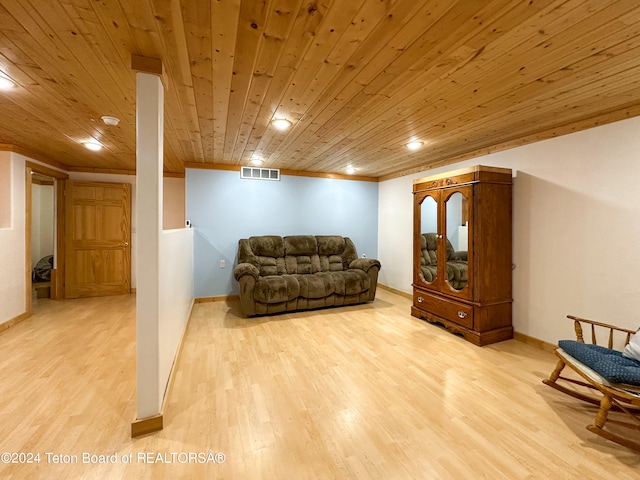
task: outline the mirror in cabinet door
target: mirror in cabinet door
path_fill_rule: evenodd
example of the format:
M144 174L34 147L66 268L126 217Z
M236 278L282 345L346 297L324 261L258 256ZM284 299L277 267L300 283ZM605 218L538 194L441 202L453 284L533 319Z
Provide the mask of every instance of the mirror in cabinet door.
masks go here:
M470 241L471 217L471 186L461 186L416 193L414 207L415 236L414 241L414 284L418 287L436 291L460 298L471 299L471 284L470 280L472 252L472 246Z
M443 251L446 270L445 282L446 286L446 293L469 298L468 293L470 289L469 274L472 266L471 259L472 254L468 238L472 238L469 233L470 226L470 199L471 193L468 186L443 191L444 216L445 244L446 251Z
M439 274L438 269L438 249L439 245L438 238L439 213L437 197L437 192L430 193L416 195L415 213L416 224L415 227L416 237L414 243L416 250L414 257L416 260L414 267L415 271L414 278L414 282L419 285L434 288L439 288L438 281Z

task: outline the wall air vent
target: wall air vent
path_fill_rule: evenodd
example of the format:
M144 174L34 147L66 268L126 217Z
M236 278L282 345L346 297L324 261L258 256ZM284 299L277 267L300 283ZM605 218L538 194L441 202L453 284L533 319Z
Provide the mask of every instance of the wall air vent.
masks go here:
M273 169L253 167L241 167L241 178L244 179L269 180L280 180L280 169Z

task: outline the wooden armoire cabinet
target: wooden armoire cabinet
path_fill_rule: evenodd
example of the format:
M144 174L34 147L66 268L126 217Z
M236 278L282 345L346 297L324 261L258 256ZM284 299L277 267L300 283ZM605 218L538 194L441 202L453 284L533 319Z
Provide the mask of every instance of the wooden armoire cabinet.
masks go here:
M414 206L414 262L412 315L443 326L449 330L480 346L513 338L512 317L512 174L510 169L476 166L442 174L416 179L413 184Z

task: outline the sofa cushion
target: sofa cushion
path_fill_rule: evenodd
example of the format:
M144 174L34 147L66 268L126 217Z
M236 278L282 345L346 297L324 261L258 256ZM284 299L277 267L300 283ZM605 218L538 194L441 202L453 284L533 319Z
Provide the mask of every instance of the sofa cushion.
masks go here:
M331 274L321 272L313 274L294 275L299 284L299 296L313 299L326 297L332 295L335 291L335 280Z
M640 385L640 361L624 357L621 352L596 345L583 343L572 340L561 340L558 344L560 348L569 355L593 370L610 382L615 383L623 383L633 385Z
M421 258L422 256L421 264L423 265L436 264L437 252L437 233L423 233L421 236ZM460 260L460 258L455 258L456 253L448 237L446 240L446 251L447 259L455 259Z
M312 274L320 271L320 264L317 249L317 243L315 237L310 235L298 235L294 236L284 237L284 250L286 255L284 259L287 274Z
M366 291L370 288L370 281L368 276L363 270L356 270L349 270L337 272L329 272L335 280L335 293L341 295L352 295L359 294Z
M253 256L247 259L239 258L239 263L246 261L252 263L258 267L261 276L277 275L281 275L286 273L284 258L284 245L282 237L276 236L249 237L249 245ZM243 251L243 258L246 254Z
M435 233L426 233L421 235L421 265L436 265L437 261L437 242Z
M249 238L249 243L251 247L253 254L257 256L272 257L284 257L284 243L282 237L278 236L255 236Z
M325 235L323 236L316 236L318 247L318 251L319 255L325 256L336 255L342 255L345 249L346 242L344 237L340 236L330 235Z
M286 273L284 263L284 259L280 257L276 258L272 257L256 256L258 263L258 267L261 276L280 275Z
M420 258L420 262L422 267L429 266L436 262L432 261L431 256L428 250L422 248Z
M430 283L434 281L436 279L437 275L437 267L433 265L427 265L421 267L421 271L423 278L424 276L425 281Z
M317 255L309 256L311 255L298 255L296 256L288 255L284 258L287 274L312 274L319 271L319 263Z
M344 237L332 235L326 235L322 236L317 236L319 258L320 264L320 270L324 272L335 271L342 271L348 268L348 262L346 262L343 255L347 245L347 241Z
M320 256L319 258L320 270L324 272L341 271L345 270L342 256L338 255L331 255L329 256Z
M300 290L298 282L294 276L288 275L272 275L268 276L262 276L258 278L255 285L253 295L256 301L264 303L278 303L292 300L299 296Z
M316 237L312 235L297 235L291 236L284 237L284 251L283 255L311 255L318 254L318 247Z
M447 279L451 286L456 289L460 289L464 288L467 284L468 280L468 267L467 262L461 261L447 261L446 267L447 275Z

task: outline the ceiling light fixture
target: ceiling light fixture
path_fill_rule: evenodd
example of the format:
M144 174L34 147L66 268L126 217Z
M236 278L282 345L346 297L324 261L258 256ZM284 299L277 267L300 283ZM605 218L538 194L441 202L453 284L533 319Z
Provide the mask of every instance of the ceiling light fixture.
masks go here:
M350 175L355 173L356 172L356 168L350 165L346 168L345 172Z
M0 72L0 89L8 89L12 88L16 86L16 83L10 78L5 74L2 72Z
M292 123L288 120L284 119L275 119L271 121L271 123L276 129L284 131L291 127Z
M98 151L102 149L104 147L101 143L91 140L93 141L88 141L83 143L86 148L93 151Z
M423 146L423 142L419 141L412 141L408 143L407 142L406 146L408 149L414 151L419 149Z
M258 156L253 156L251 159L251 164L255 166L259 166L263 165L264 161L262 157Z
M116 117L110 116L106 116L106 115L101 117L102 121L107 125L112 126L117 126L120 121L120 119Z

